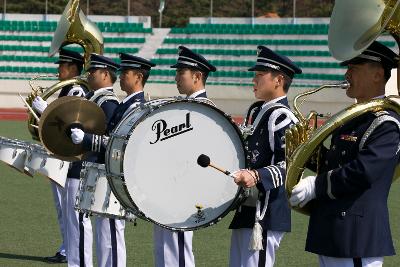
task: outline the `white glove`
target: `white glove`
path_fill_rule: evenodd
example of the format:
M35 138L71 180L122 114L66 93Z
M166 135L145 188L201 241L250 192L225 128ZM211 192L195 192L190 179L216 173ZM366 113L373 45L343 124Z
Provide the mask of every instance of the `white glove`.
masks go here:
M46 101L44 100L39 96L37 96L32 103L32 108L40 114L42 114L43 113L47 106L48 105Z
M291 197L290 197L289 201L292 206L297 206L304 207L308 202L316 197L315 190L315 184L316 176L308 176L302 179L301 179L299 183L293 188Z
M84 133L81 129L77 128L72 128L71 131L71 137L72 141L74 144L78 144L82 143L84 137Z

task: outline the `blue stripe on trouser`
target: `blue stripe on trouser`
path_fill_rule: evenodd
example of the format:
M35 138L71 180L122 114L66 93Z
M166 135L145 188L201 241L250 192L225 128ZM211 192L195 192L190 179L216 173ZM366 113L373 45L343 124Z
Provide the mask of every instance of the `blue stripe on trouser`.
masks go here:
M179 267L185 267L185 262L184 245L184 232L178 232L178 241L179 259Z
M116 232L115 219L109 219L111 236L112 257L112 263L113 267L117 267L118 263L117 265L118 258L117 251L117 247Z
M267 243L267 242L266 238L263 238L263 250L260 250L259 252L259 256L258 267L264 267L266 263Z
M361 258L353 258L354 267L362 267L362 262Z
M83 218L84 214L83 213L79 213L79 251L80 267L85 267L85 263L84 246L84 231Z

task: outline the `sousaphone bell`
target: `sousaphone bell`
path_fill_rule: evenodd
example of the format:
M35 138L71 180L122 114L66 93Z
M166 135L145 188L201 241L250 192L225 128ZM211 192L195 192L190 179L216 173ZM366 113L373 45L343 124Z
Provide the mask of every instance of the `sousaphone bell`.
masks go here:
M400 0L336 0L331 17L328 38L328 44L330 52L334 58L341 61L345 61L353 58L359 55L374 41L381 35L386 32L391 34L400 48ZM399 78L396 83L400 89ZM398 78L400 70L398 67Z

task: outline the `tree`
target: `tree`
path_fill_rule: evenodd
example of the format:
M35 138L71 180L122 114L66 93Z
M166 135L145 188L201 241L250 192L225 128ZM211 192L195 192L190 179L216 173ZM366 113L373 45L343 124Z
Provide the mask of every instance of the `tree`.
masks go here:
M190 17L208 17L210 10L210 0L167 0L165 9L163 13L163 25L167 27L181 27L187 24ZM214 17L251 17L251 0L219 0L214 2L213 13ZM296 0L297 6L296 17L329 17L335 0ZM255 1L255 16L261 16L268 12L275 12L281 17L293 17L293 0L263 0L261 1ZM127 13L127 0L90 0L90 14L101 15L120 15L125 16ZM7 0L7 13L45 14L45 0ZM159 18L158 10L159 4L159 0L131 0L131 15L144 16L152 16L153 26L157 26ZM61 14L69 0L48 0L48 14ZM86 0L80 0L82 10L86 12Z

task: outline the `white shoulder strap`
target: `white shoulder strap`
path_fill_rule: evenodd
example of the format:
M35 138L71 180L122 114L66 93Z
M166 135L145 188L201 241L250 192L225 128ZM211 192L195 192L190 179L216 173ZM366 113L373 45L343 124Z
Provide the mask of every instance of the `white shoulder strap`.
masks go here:
M400 131L400 125L399 121L395 118L389 115L385 115L387 114L376 117L374 120L369 127L362 137L362 138L359 145L359 150L363 149L364 146L367 140L374 130L380 125L385 122L390 121L395 123Z
M252 128L255 129L256 129L258 125L262 119L265 113L270 110L270 109L279 107L282 108L288 109L285 105L278 103L271 103L273 104L269 105L261 110L257 116L253 124L252 123Z
M292 123L296 123L299 121L298 120L292 112L285 105L284 108L279 108L274 110L271 114L268 121L269 142L272 153L275 149L274 144L275 146L274 137L274 133L287 126L288 124ZM286 117L284 120L277 124L276 125L276 121L281 115L285 115Z
M96 91L93 96L89 99L90 101L94 102L100 107L104 102L112 100L117 101L119 104L119 100L113 92L107 91L100 91L98 92Z

